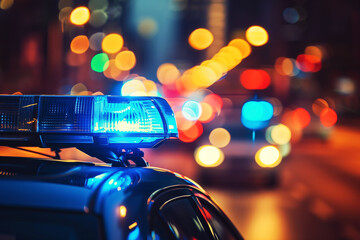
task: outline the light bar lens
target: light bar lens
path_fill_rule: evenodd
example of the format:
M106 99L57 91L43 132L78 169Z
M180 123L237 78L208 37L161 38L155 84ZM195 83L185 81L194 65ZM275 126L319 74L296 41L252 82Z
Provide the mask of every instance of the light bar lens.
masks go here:
M111 97L106 98L100 98L95 102L94 115L94 124L93 128L94 132L119 133L157 133L164 134L164 125L160 114L153 101L149 100L127 101L121 101L117 98Z
M110 145L117 144L121 147L124 146L128 148L151 147L165 139L171 137L177 137L177 130L174 115L169 105L164 99L153 97L127 97L105 96L0 96L0 145L6 145L4 140L19 139L23 137L30 139L28 144L23 145L34 145L34 142L40 142L42 146L63 145L70 146L78 144L91 144ZM5 137L1 133L7 133ZM29 134L20 134L25 132ZM38 138L38 141L33 139Z

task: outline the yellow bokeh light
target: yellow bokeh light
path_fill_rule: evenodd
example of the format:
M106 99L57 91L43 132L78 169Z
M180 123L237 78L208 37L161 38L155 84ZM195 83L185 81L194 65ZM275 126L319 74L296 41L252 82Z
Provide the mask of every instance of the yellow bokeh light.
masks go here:
M256 163L260 166L266 168L270 168L275 167L281 163L282 157L280 151L274 146L266 146L261 148L257 151L257 152L255 156Z
M191 81L195 87L200 87L198 88L205 87L205 88L211 86L217 80L216 75L212 69L207 67L201 66L195 66L191 71L190 75Z
M218 148L214 146L209 145L205 145L200 147L195 150L195 159L198 164L203 167L216 167L220 165L224 160L224 155L222 151Z
M289 128L285 125L283 124L279 124L275 126L271 129L271 138L273 142L279 145L283 145L288 143L290 141L291 137L291 132Z
M70 47L71 51L77 54L81 54L87 51L89 47L89 41L86 35L80 35L76 37L71 41Z
M158 96L157 87L156 83L154 81L145 79L144 81L143 79L143 83L145 87L147 95L150 96Z
M126 71L128 71L135 67L136 63L136 59L135 55L132 51L126 50L124 51L120 51L122 52L118 53L115 59L115 63L117 67L121 70Z
M198 28L191 33L188 39L190 46L197 50L201 50L205 49L210 46L213 41L214 40L213 35L209 30L202 28Z
M111 54L120 51L122 48L124 43L123 38L121 35L115 33L111 33L104 37L103 41L102 42L102 47L103 51Z
M173 64L169 63L164 63L159 66L157 72L157 77L159 81L160 82L165 85L169 85L175 83L175 82L180 76L180 72L177 67Z
M233 46L227 46L222 48L221 48L219 52L220 56L221 54L225 54L223 56L227 58L226 60L231 64L227 67L229 67L229 71L230 70L239 64L242 60L242 56L241 51L237 48Z
M209 138L210 143L215 146L221 148L226 147L230 142L231 138L230 134L226 129L222 128L216 128L210 133Z
M246 31L245 35L247 40L251 45L256 46L261 46L267 43L268 41L268 35L267 31L263 28L259 26L250 26Z
M235 47L239 49L242 55L242 58L245 58L250 55L251 51L251 47L245 40L241 39L235 39L231 41L229 41L231 42L227 45Z
M137 79L133 79L133 80L126 81L122 87L121 92L122 96L134 96L131 94L135 94L138 95L138 93L146 93L146 89L142 81Z
M221 78L227 71L227 68L218 62L214 60L206 60L200 64L200 66L204 66L210 68L216 74L216 78L217 80Z
M77 7L71 12L70 17L70 22L74 24L75 25L83 25L89 21L90 15L89 9L86 7Z
M119 216L122 218L126 217L127 213L127 208L125 206L121 205L118 209Z

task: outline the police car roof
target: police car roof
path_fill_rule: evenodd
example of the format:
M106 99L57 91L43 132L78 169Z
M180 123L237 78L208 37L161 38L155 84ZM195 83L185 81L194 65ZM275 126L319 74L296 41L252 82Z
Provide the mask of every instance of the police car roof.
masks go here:
M189 179L179 174L166 170L148 167L144 168L134 167L127 168L117 167L97 166L92 163L79 162L15 157L0 157L0 202L0 206L63 210L100 213L103 211L106 201L110 201L115 197L118 204L132 199L144 205L150 196L161 189L178 186L184 186L197 189L205 194L201 187Z

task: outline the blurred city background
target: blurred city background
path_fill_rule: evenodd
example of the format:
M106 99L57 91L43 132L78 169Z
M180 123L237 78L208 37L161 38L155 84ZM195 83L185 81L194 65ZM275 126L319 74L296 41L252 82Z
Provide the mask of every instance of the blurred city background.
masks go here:
M360 99L359 95L360 73L360 2L355 0L278 0L274 1L258 0L249 1L231 0L59 0L0 0L0 94L39 94L157 96L166 98L174 110L179 132L179 139L170 140L156 149L145 150L145 158L152 166L168 168L198 181L222 207L246 239L360 239ZM90 161L97 161L74 149L64 149L61 157ZM23 156L25 152L1 147L1 154ZM51 153L46 148L37 151Z

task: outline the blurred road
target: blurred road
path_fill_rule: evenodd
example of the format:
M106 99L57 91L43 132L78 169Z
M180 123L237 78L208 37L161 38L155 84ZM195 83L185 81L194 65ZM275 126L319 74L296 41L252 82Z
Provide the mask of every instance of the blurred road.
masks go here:
M336 127L327 141L316 139L306 139L294 146L290 157L286 159L279 168L280 180L280 185L276 190L246 191L228 191L216 189L207 189L212 196L223 208L246 239L254 240L309 239L360 239L360 131L347 127Z

